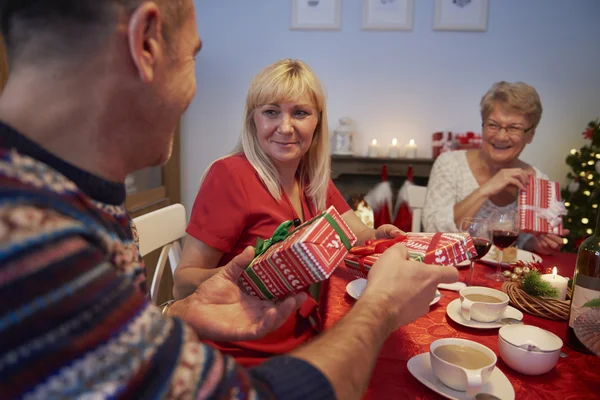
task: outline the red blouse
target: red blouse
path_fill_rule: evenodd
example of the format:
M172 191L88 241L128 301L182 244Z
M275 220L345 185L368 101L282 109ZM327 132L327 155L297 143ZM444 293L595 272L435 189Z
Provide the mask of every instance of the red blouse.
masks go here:
M206 244L224 253L218 265L223 266L249 246L255 246L257 237L269 238L282 222L298 218L294 209L284 194L280 202L274 199L263 184L251 165L243 154L237 154L232 156L216 161L209 170L195 200L187 233ZM272 355L287 353L313 337L317 332L312 328L306 313L311 310L310 304L306 304L301 310L287 320L282 327L260 340L241 342L223 342L211 343L225 353L232 355L242 364L248 366L257 364ZM327 207L333 205L341 215L351 209L330 179L328 188L326 203ZM302 204L304 220L310 219L317 213L313 205L302 195ZM315 303L310 298L307 303ZM322 296L327 290L321 290Z

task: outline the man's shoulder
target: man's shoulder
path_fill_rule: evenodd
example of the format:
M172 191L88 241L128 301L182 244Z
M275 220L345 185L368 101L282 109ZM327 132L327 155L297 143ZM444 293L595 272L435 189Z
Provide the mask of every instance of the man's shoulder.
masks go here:
M73 194L79 191L76 184L49 166L28 156L24 155L13 149L0 148L0 184L3 188L0 196L11 196L15 191L24 193L33 192L39 193L43 192L61 195L66 194Z
M64 239L71 238L85 241L89 245L107 254L128 255L115 261L120 270L129 272L131 265L137 267L139 263L136 259L137 247L133 240L129 224L130 220L124 208L95 202L80 191L76 184L55 170L43 163L12 150L0 149L0 259L5 261L24 254L37 252L40 248Z

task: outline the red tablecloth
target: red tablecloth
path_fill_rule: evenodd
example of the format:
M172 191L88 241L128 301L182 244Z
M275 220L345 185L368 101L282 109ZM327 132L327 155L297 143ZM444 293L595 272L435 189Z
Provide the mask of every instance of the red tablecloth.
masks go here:
M480 330L465 327L455 323L447 317L445 310L450 301L458 298L458 293L442 290L443 296L437 304L433 305L427 315L393 333L384 345L378 359L367 391L363 399L383 400L390 399L437 399L442 397L431 391L414 378L407 369L407 361L414 356L429 351L429 344L438 338L455 337L473 340L486 345L498 355L498 366L511 382L515 390L516 399L600 399L600 357L584 355L573 350L566 345L566 321L553 321L532 316L524 313L523 323L537 326L550 331L562 338L565 345L562 350L568 354L568 358L561 358L554 369L542 376L527 376L514 371L501 360L498 349L498 329ZM356 301L346 293L345 286L355 278L341 266L331 278L328 296L325 305L325 327L330 327L342 317ZM575 254L560 253L555 256L545 256L543 263L546 267L557 266L560 275L572 277L575 261ZM483 264L476 264L473 285L500 288L501 284L485 279L484 275L494 268ZM463 281L469 268L459 270Z

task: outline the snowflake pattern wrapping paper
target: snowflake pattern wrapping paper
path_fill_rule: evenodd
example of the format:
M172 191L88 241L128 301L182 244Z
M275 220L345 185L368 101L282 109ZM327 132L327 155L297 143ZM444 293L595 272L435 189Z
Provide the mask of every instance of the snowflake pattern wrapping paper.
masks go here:
M402 243L408 250L410 259L430 264L449 266L454 266L477 255L471 236L467 233L407 233L406 235L396 239L374 241L371 246L354 247L344 260L345 266L350 273L358 277L366 278L370 267L374 264L385 249L396 243Z
M257 256L241 275L238 281L239 285L245 293L264 299L280 299L292 293L300 292L312 284L328 279L335 269L342 261L357 239L335 208L332 206L325 212L300 226L281 241L274 243L263 253Z

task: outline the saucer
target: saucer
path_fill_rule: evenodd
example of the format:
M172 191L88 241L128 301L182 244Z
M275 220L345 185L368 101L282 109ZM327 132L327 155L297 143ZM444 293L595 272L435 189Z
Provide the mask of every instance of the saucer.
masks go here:
M446 386L434 375L430 362L430 353L426 352L413 357L407 362L407 367L410 373L420 382L433 391L446 398L458 400L467 399L466 392L462 392L454 390ZM480 393L488 393L494 395L503 400L511 400L515 399L515 394L513 386L501 370L496 365L487 383L482 386Z
M448 304L446 311L447 315L455 322L464 326L479 329L486 329L499 328L503 325L498 322L490 322L488 323L465 319L462 314L459 297ZM509 305L506 309L502 317L498 319L505 318L514 318L521 321L523 317L523 313L517 309Z
M517 258L515 262L521 261L525 263L536 262L541 263L543 258L534 253L521 249L517 249ZM492 245L492 246L487 254L478 261L485 264L497 266L498 264L498 248ZM505 262L504 261L500 264L504 267L508 267L511 263Z
M454 291L458 292L464 288L468 286L463 282L458 281L451 284L446 284L442 283L438 284L437 288L440 289Z
M364 290L366 286L367 280L363 278L359 278L354 280L347 284L346 289L347 293L354 299L358 299Z
M363 278L359 278L347 284L346 289L347 292L352 298L357 299L360 297L366 286L367 280ZM441 296L440 292L436 289L436 297L430 302L430 306L436 303L440 300Z

